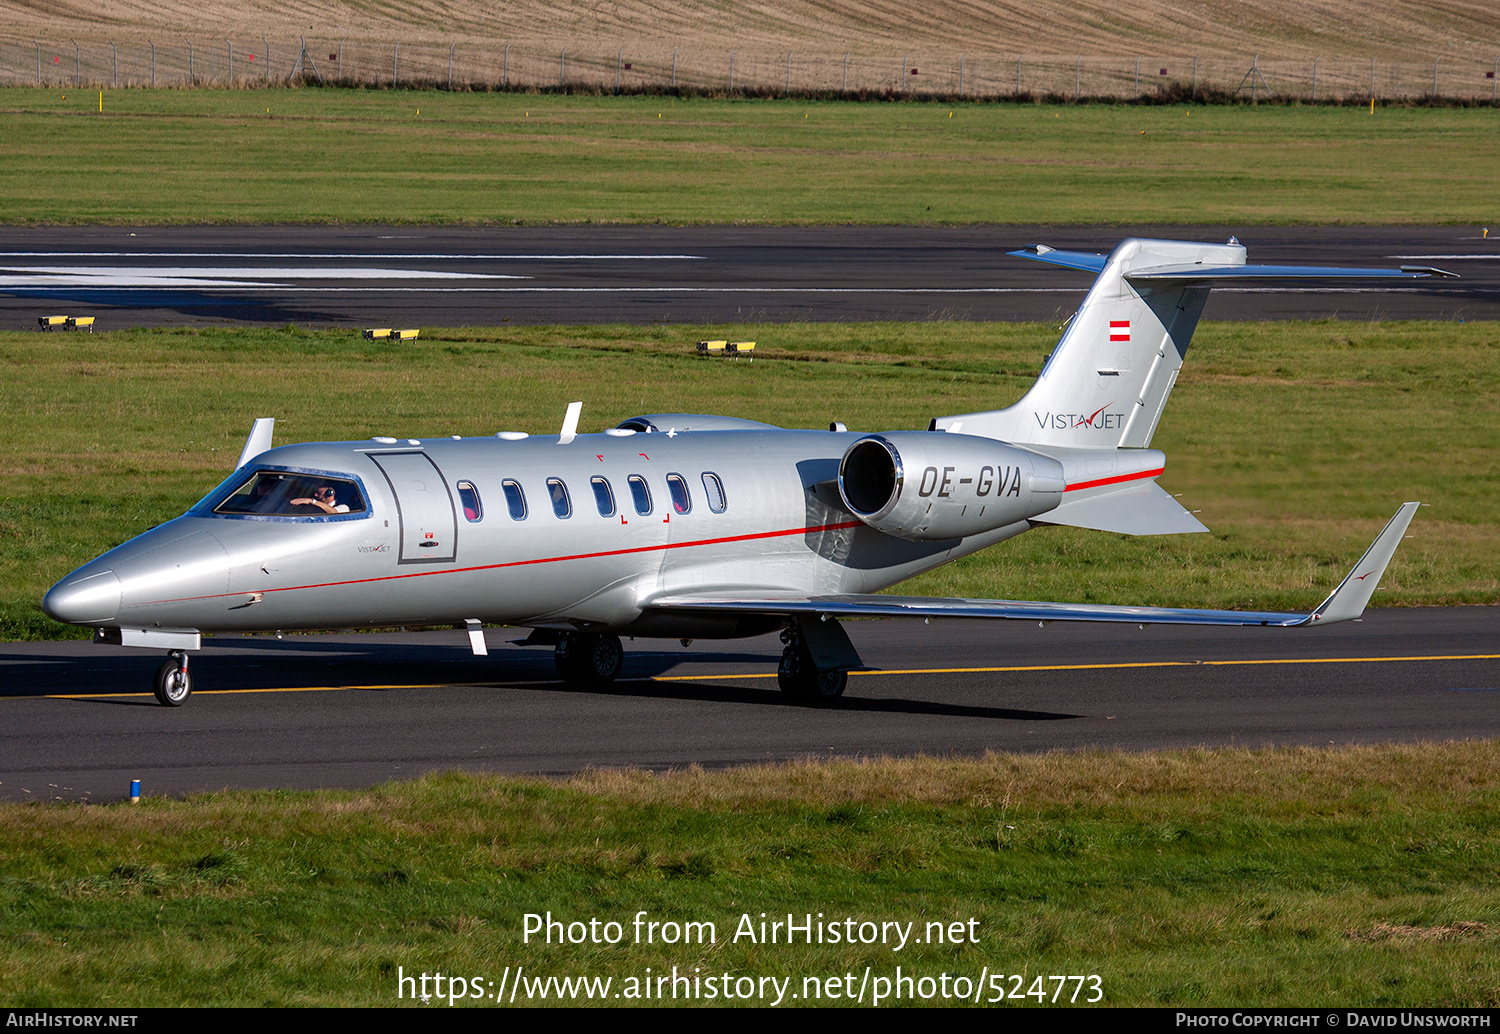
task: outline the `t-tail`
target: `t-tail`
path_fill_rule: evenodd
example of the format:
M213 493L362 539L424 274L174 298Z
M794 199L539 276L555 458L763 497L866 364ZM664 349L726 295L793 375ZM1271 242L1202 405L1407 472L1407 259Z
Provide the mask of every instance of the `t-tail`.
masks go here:
M1043 245L1010 254L1099 274L1031 388L1018 402L1004 409L939 417L930 429L1007 441L1054 458L1063 463L1067 487L1062 505L1037 521L1133 534L1161 534L1207 530L1154 483L1166 465L1164 454L1149 448L1183 364L1212 287L1223 280L1414 279L1455 274L1429 267L1386 269L1246 265L1246 249L1234 238L1223 244L1129 238L1107 255L1057 250Z

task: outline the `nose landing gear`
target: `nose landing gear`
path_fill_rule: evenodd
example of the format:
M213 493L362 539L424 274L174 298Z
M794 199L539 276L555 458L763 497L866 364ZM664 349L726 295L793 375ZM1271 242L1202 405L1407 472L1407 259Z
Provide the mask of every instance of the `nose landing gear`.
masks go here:
M167 660L160 666L155 675L153 687L156 699L163 706L178 707L187 701L192 691L192 677L188 667L188 655L185 651L175 650L169 652Z

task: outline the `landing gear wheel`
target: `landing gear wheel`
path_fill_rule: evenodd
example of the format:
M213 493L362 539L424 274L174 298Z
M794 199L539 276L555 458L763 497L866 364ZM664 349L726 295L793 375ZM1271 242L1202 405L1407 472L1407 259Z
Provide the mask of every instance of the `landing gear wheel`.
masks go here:
M810 696L815 702L829 704L840 698L843 694L847 685L847 672L843 671L817 672L815 685Z
M186 702L192 691L192 677L188 669L186 654L174 653L160 666L155 675L153 687L155 697L161 705L169 707L178 707Z
M809 701L817 703L829 703L841 697L847 685L847 671L818 671L810 652L798 637L792 639L784 649L778 671L778 683L782 692L792 699Z
M555 648L554 661L559 676L566 681L592 683L608 683L615 679L623 666L624 652L619 637L610 634L564 633Z
M799 700L807 698L810 693L810 684L816 676L816 671L810 654L797 642L793 642L784 648L777 674L778 683L781 690L788 698Z

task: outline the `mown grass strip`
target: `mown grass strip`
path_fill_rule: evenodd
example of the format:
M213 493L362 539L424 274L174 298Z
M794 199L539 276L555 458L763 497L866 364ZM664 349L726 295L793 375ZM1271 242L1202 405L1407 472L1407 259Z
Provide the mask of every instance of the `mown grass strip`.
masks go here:
M967 973L1099 973L1109 1005L1500 1006L1500 829L1495 822L1500 754L1492 741L1333 749L1107 752L790 764L714 772L590 772L560 783L477 775L442 775L360 791L230 792L116 805L0 805L0 994L9 1005L396 1005L398 969L499 978L507 966L545 975L628 976L679 970L801 979L807 975ZM757 924L761 913L869 921L974 923L978 943L907 945L760 944L732 937L744 915ZM551 912L558 921L696 921L716 924L713 945L522 943L524 915Z
M11 639L75 634L40 615L39 602L47 587L75 566L183 510L229 473L254 417L275 415L279 442L491 434L504 428L555 434L568 401L585 399L582 430L597 430L639 413L703 409L807 428L842 420L857 431L925 427L932 416L1008 405L1030 385L1057 336L1055 325L937 323L425 329L418 343L365 342L352 332L294 328L143 330L82 335L0 334L0 369L10 373L0 412L0 633ZM1208 323L1200 329L1154 443L1168 454L1164 483L1214 534L1141 539L1066 529L1043 529L904 584L911 594L1277 610L1310 609L1330 591L1404 499L1426 502L1374 601L1376 605L1494 603L1500 593L1500 473L1493 444L1500 439L1500 326L1481 323ZM759 341L754 364L698 358L690 345L703 337Z
M26 144L0 149L0 221L8 223L542 223L563 222L832 224L993 223L1485 223L1494 218L1492 169L1500 158L1500 109L1339 108L893 103L514 95L343 89L105 91L103 114L95 91L12 88L0 89L8 139Z

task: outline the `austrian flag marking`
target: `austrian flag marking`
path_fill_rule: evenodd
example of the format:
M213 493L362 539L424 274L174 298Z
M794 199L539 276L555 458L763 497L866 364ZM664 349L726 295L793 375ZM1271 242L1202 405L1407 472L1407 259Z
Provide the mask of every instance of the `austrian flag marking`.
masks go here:
M1130 320L1110 320L1110 341L1115 342L1128 342L1130 339Z

